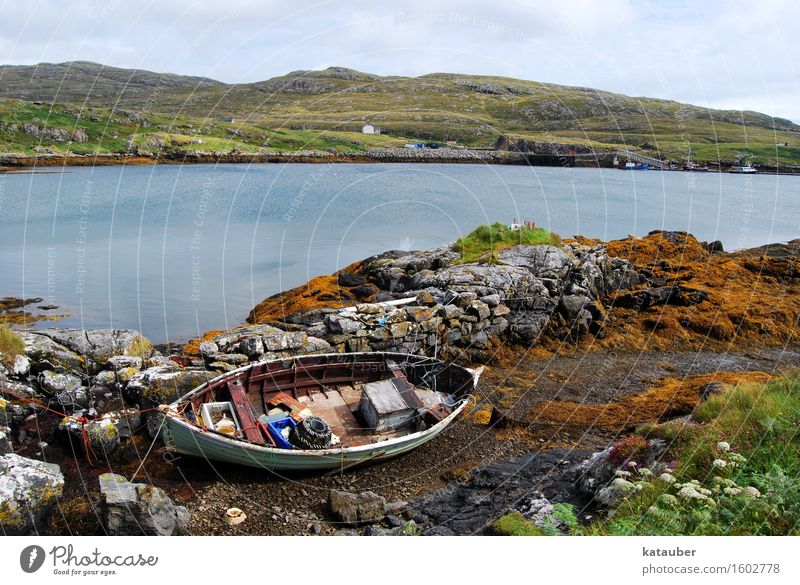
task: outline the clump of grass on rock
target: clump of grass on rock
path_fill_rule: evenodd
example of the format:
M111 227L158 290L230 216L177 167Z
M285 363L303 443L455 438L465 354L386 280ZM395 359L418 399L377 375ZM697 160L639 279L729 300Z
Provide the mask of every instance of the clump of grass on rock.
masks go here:
M548 245L561 246L561 240L558 235L541 228L534 228L524 227L514 230L499 222L489 225L482 225L468 235L458 239L454 245L453 249L462 255L459 263L498 263L497 254L504 249L518 245Z
M5 325L0 324L0 360L7 365L13 364L17 356L23 354L25 349L24 341L13 331Z

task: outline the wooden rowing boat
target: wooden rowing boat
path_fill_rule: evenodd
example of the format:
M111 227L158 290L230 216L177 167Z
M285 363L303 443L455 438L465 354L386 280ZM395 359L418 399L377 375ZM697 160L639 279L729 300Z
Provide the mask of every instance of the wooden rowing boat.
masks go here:
M386 352L311 355L255 363L224 374L196 388L173 403L159 408L163 415L163 440L168 451L270 470L304 470L343 469L396 457L430 441L446 429L466 407L483 368L474 370L428 357Z

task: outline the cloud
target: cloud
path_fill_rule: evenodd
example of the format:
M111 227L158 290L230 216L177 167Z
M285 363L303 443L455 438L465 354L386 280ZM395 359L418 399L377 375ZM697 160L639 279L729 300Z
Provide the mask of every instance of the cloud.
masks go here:
M294 70L340 65L386 75L417 75L438 71L514 76L546 82L588 86L635 95L650 96L720 107L737 106L800 120L800 93L794 64L800 55L792 28L800 19L800 4L784 0L753 4L745 1L696 3L657 2L633 3L626 0L555 2L527 1L407 0L388 3L360 0L343 2L305 0L129 2L118 0L74 0L70 3L44 0L31 3L3 3L0 24L0 61L12 64L83 59L114 65L213 77L229 82L254 82Z

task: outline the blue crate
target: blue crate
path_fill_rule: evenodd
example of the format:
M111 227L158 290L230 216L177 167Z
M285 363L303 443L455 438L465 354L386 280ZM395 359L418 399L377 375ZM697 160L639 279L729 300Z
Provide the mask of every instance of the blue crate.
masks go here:
M281 433L282 430L288 427L291 430L296 427L296 422L291 417L287 416L288 417L275 421L268 422L266 426L270 435L275 442L276 446L287 449L293 449L294 447L285 439Z

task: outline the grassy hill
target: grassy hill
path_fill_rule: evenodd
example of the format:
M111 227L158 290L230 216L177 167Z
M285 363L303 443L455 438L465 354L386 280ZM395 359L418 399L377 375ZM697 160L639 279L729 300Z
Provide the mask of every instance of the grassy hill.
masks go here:
M677 160L685 159L690 148L693 160L734 161L744 159L763 164L800 164L800 127L790 121L755 112L713 110L666 100L631 97L593 89L563 86L508 78L437 73L413 78L378 76L342 68L330 68L323 71L298 71L264 81L246 84L225 84L211 79L115 68L84 62L0 67L0 114L0 150L31 153L36 148L59 152L123 152L127 150L189 149L204 152L329 149L355 153L371 146L398 146L410 140L453 141L468 147L494 148L500 135L531 143L569 145L591 149L635 148ZM383 129L382 135L368 136L359 132L366 120ZM42 127L67 133L42 132Z

